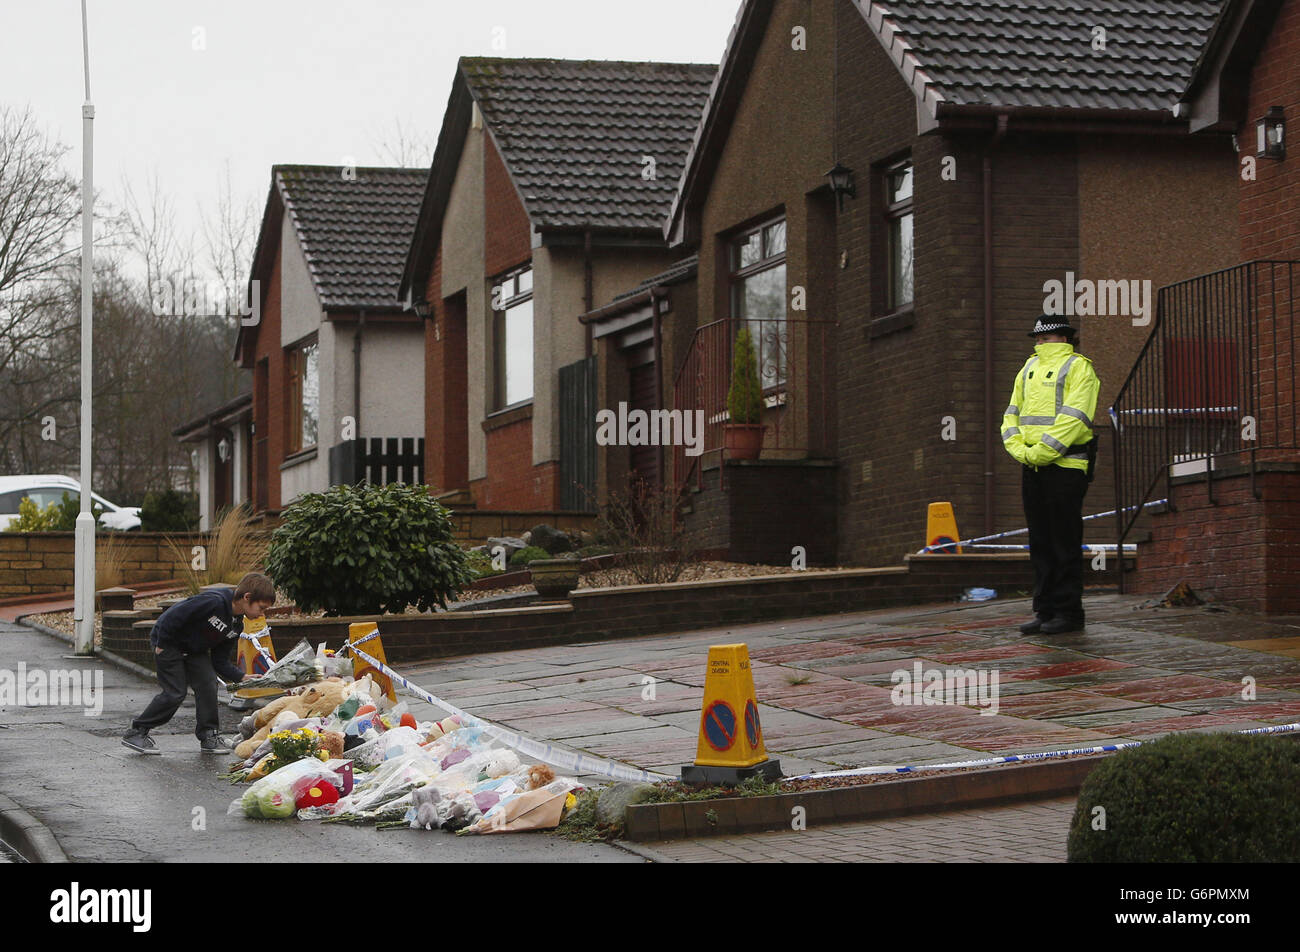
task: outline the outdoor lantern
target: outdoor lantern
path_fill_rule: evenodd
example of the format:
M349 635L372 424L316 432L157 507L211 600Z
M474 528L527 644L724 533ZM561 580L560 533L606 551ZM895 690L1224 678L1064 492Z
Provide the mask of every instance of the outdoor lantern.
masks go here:
M1284 136L1284 120L1282 106L1272 106L1264 117L1258 119L1256 124L1257 134L1257 156L1282 159L1285 153Z
M223 437L217 444L218 457L223 464L230 459L230 444L229 440Z
M190 454L191 462L193 468L197 469L199 465L199 455L197 449L193 449Z
M856 190L853 171L838 162L825 174L829 179L832 192L837 198L837 208L842 211L844 196L856 197Z

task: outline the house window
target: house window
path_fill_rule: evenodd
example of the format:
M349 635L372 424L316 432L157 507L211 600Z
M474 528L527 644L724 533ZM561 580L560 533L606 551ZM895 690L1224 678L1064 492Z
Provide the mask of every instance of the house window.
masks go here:
M494 364L495 408L502 409L531 400L533 395L533 327L532 271L530 266L503 276L493 283L491 300L494 316Z
M884 169L886 236L886 305L888 311L893 312L912 304L914 287L913 256L913 166L909 159Z
M318 342L314 340L295 347L288 352L288 404L289 416L287 453L292 454L315 446L318 438L319 394Z
M732 238L729 244L730 252L731 304L734 332L738 332L742 322L748 325L755 347L760 383L766 394L782 387L786 380L786 222L782 218L745 231Z

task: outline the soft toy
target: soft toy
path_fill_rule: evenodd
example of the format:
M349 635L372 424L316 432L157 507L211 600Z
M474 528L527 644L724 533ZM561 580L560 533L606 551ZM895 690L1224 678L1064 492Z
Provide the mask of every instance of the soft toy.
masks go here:
M300 693L276 699L255 714L254 723L259 730L235 747L235 756L245 759L252 754L273 730L276 719L284 712L293 712L287 720L327 716L335 710L342 701L345 686L340 679L329 679L306 686Z
M321 742L320 747L328 753L330 759L341 759L344 749L345 738L343 733L332 731L326 731L321 734Z
M512 751L507 749L494 753L482 769L491 778L498 778L514 772L521 766L518 756Z
M442 798L441 793L433 785L425 785L412 792L412 801L415 811L415 816L412 822L412 828L435 829L439 827L443 821L438 812L438 805Z
M372 698L383 692L377 689L370 674L368 674L360 679L345 685L344 692L344 698L350 698L355 695L364 695L368 698Z
M552 769L545 765L534 765L527 770L528 780L527 789L532 790L537 789L545 786L550 783L555 779L555 775Z

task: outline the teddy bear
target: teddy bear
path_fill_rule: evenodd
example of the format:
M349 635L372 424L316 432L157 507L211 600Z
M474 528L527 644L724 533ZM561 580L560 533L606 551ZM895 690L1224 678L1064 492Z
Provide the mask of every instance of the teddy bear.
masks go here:
M332 713L342 701L345 686L341 679L329 679L308 685L300 693L278 698L254 714L255 732L236 746L234 753L239 759L247 759L272 732L277 717L283 712L292 712L293 717L289 720L312 717L324 717Z
M435 829L441 826L443 819L439 814L438 805L442 798L440 791L430 784L414 790L412 794L412 801L415 811L415 815L412 821L412 828Z

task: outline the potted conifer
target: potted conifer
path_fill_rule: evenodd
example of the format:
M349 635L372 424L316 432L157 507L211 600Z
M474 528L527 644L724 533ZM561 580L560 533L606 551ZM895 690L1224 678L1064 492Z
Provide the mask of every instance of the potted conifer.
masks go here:
M733 355L733 367L728 400L729 423L724 424L724 444L729 458L753 460L759 458L766 426L760 423L763 404L752 337L747 326L742 326L737 335Z

